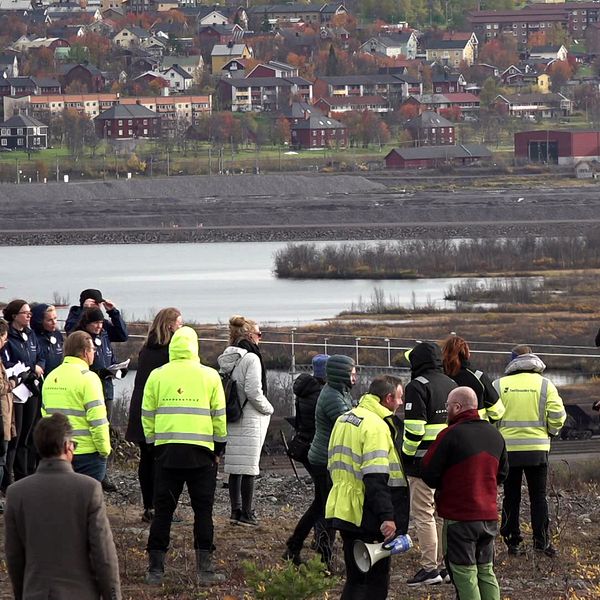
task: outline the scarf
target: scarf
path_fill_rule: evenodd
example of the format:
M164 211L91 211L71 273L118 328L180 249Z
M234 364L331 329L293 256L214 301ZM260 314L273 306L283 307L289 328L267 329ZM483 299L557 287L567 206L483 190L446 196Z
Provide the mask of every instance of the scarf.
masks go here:
M266 371L261 353L258 345L253 343L246 338L242 338L234 344L237 347L242 348L253 354L257 355L260 361L261 369L261 383L262 387L263 395L267 396L267 382Z

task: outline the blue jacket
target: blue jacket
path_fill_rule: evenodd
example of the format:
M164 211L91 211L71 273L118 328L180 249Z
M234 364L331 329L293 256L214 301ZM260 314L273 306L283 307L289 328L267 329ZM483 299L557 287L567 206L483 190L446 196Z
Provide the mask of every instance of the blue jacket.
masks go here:
M41 365L44 370L44 374L46 377L49 373L63 362L64 354L63 344L64 342L62 332L58 330L51 332L45 331L42 324L44 314L49 305L47 304L38 304L32 308L32 314L31 325L37 337L43 363Z
M96 352L93 364L90 366L91 370L97 373L103 383L104 395L106 401L110 401L114 399L114 392L113 379L105 369L118 362L113 349L111 342L125 342L128 338L128 334L126 325L117 309L113 309L107 313L111 320L104 319L104 327L99 335L95 335L91 334Z
M26 366L32 369L37 365L44 368L43 358L37 338L36 334L29 328L25 328L21 333L9 325L8 339L4 349L3 360L5 368L9 368L13 366L18 362L22 362Z

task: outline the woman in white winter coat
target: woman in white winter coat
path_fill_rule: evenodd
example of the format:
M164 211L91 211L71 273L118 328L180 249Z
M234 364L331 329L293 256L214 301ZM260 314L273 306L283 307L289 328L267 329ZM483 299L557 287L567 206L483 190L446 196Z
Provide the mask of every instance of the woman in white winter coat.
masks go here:
M227 424L227 442L224 466L224 472L229 474L229 492L231 504L231 523L252 526L258 525L253 508L254 481L259 472L259 460L262 447L264 443L271 416L274 410L266 396L267 390L266 373L259 347L261 332L257 322L235 314L229 321L229 345L218 359L220 372L231 373L231 377L236 383L239 401L243 407L241 418L236 422Z

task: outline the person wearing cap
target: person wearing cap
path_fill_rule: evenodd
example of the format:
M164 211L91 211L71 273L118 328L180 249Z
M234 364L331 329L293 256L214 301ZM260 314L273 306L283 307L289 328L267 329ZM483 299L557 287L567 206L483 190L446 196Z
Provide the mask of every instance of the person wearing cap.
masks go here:
M325 519L325 507L332 484L331 478L327 468L328 460L328 448L332 430L338 417L352 408L354 403L350 391L356 382L356 369L354 360L350 357L338 354L330 356L326 365L326 383L318 398L315 413L315 434L308 453L308 459L311 466L313 480L316 488L315 492L321 503L318 507L318 515L320 519ZM329 528L326 532L320 532L317 541L317 551L321 554L323 562L330 568L332 557L332 547L335 534L333 529Z
M333 485L326 502L326 517L340 533L342 538L346 571L346 581L341 598L345 600L385 600L388 596L391 561L389 557L380 560L366 573L361 572L355 563L354 543L357 539L367 543L387 542L397 536L407 534L409 519L409 497L406 480L396 444L398 432L394 415L402 404L403 391L401 379L388 375L375 377L369 386L368 393L362 396L358 405L340 416L335 422L329 444L329 460L328 465Z
M505 439L508 453L509 473L504 485L504 495L502 509L501 534L508 548L509 555L521 555L525 553L520 526L520 511L522 478L525 473L530 500L531 521L534 550L550 557L555 556L556 551L551 542L547 498L548 455L550 450L550 438L558 436L567 417L562 400L554 384L542 374L547 365L527 346L521 345L514 348L504 376L494 381L493 384L505 407L503 418L498 424L498 429Z
M65 358L62 365L53 370L51 376L46 379L42 389L42 417L58 413L66 414L73 428L73 440L77 443L74 450L73 467L76 472L87 475L101 482L105 477L107 459L111 451L109 427L101 382L96 374L89 367L93 363L95 350L91 336L87 332L78 331L70 334L66 339L64 348Z
M457 387L455 382L443 373L441 348L435 342L421 342L405 354L411 366L411 380L405 389L405 415L402 454L405 470L409 480L411 513L415 521L417 536L421 553L421 567L417 573L407 581L407 586L414 587L439 583L450 580L445 569L440 567L443 563L441 536L441 521L436 519L434 492L421 478L421 460L437 436L447 425L446 401L450 391Z
M82 313L84 309L91 308L100 308L104 307L112 323L112 316L120 313L112 301L103 298L102 292L97 289L86 289L81 292L79 305L75 305L71 306L65 323L65 330L67 334L76 328ZM125 340L115 340L114 341L127 341Z
M9 369L19 363L28 368L28 373L21 375L31 394L25 401L14 396L14 416L16 432L16 436L10 440L6 460L6 471L2 486L4 488L14 480L19 480L30 474L30 467L36 461L29 461L29 445L34 425L39 417L40 409L40 388L44 372L44 361L36 335L30 327L32 313L29 305L24 299L15 299L8 303L3 310L4 319L9 323L8 339L3 351L3 360L5 368Z
M301 373L294 382L293 389L296 398L295 403L295 435L291 443L295 443L301 448L305 449L304 457L296 457L313 479L312 468L308 460L308 450L315 434L315 411L318 397L325 383L326 371L326 364L329 356L325 354L318 354L312 358L313 374ZM315 484L313 501L298 522L294 531L286 543L287 548L283 559L291 560L298 566L301 562L300 555L304 543L311 530L315 526L317 539L324 532L325 524L319 517L319 507L323 505L325 501L318 496L318 489Z

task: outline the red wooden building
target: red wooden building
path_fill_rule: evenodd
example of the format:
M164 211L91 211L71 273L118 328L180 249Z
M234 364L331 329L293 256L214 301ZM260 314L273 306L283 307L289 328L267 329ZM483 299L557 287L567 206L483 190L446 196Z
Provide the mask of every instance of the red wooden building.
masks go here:
M405 148L394 148L384 158L387 169L432 168L450 164L460 166L490 160L491 152L484 146L480 144L465 144L463 145L428 146Z
M98 136L108 140L117 140L137 138L155 138L159 136L160 130L160 118L158 114L151 110L141 105L136 104L128 105L118 104L105 111L95 118L95 129Z
M291 126L291 141L293 146L299 148L347 147L348 143L348 131L345 125L334 119L323 115L307 114L306 118L300 120L295 124Z
M520 161L532 162L552 163L562 165L574 165L582 160L600 160L600 131L575 131L553 130L537 130L514 133L515 158Z

